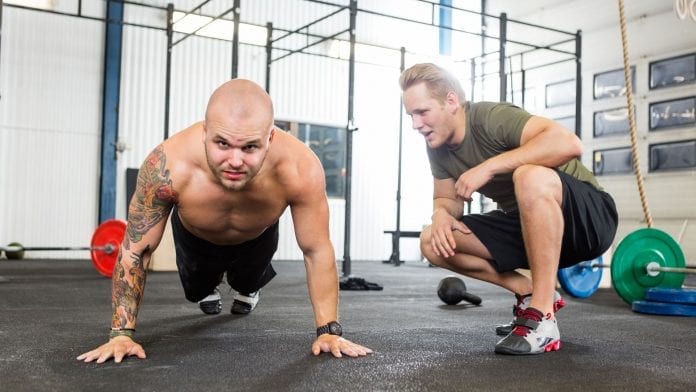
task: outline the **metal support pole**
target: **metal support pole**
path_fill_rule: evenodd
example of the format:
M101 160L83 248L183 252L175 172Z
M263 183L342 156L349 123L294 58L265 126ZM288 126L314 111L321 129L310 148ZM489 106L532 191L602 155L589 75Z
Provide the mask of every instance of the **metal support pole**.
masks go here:
M173 18L174 6L172 3L168 3L167 8L167 49L166 60L165 83L165 92L164 125L164 134L163 141L169 138L169 116L171 88L171 61L173 46Z
M521 92L521 106L523 109L526 105L526 101L525 97L526 93L526 70L522 69L521 72L521 83L522 87Z
M485 73L486 67L484 54L486 53L486 46L487 30L488 26L486 16L487 0L481 0L481 36L480 34L481 42L481 51L479 57L481 60L481 89L482 93L481 98L484 99L485 91ZM473 89L472 94L471 100L474 101Z
M1 55L1 46L2 38L1 40L2 24L2 16L3 4L3 0L0 0L0 53ZM9 281L8 279L3 277L4 276L0 276L0 283L4 283ZM1 98L1 89L0 91L0 100ZM0 55L0 60L1 60L1 56Z
M505 61L506 57L507 26L507 17L506 13L501 13L499 24L500 22L499 29L500 29L499 36L499 72L500 94L499 101L506 101L507 93L507 82L505 69L506 69Z
M525 109L526 98L525 100L526 90L526 71L524 67L524 54L520 54L520 62L521 84L521 107Z
M272 40L273 34L273 23L269 22L266 24L267 29L266 52L266 67L265 84L265 88L266 92L270 94L270 86L271 68L272 60L273 38Z
M475 89L476 79L476 64L475 59L472 58L470 61L470 76L471 94L469 98L468 97L469 102L474 100Z
M403 129L403 98L401 98L399 106L399 127L398 150L398 161L397 184L396 202L397 206L396 215L396 234L394 232L392 248L394 250L395 256L394 260L392 260L397 266L401 264L400 253L400 233L401 235L400 224L401 198L402 174L402 151ZM400 47L400 71L403 73L405 69L405 47Z
M469 73L469 81L471 84L471 96L469 96L469 101L473 101L474 99L474 95L476 92L476 60L472 59L468 62L471 63L471 69Z
M232 44L233 48L232 59L232 63L231 78L233 79L237 78L238 74L239 43L239 37L240 15L240 0L234 0L233 7L234 8L233 15L234 21L233 26L233 35Z
M576 67L576 87L575 110L575 133L580 139L582 135L582 101L582 33L579 29L576 34L575 43L575 51L576 55L575 59Z
M107 4L104 43L105 41L104 55L102 115L101 132L101 153L100 160L101 164L99 190L99 223L115 217L116 201L116 171L120 93L122 33L123 27L123 14L124 4L120 1L109 0Z
M351 272L350 243L351 235L351 191L352 159L352 134L355 130L353 113L354 109L354 85L355 63L356 24L357 8L357 0L350 0L350 25L349 29L350 43L349 71L348 90L348 107L346 133L346 173L345 196L344 238L343 276L346 277L350 276Z
M510 95L510 102L514 104L518 104L515 101L514 93L515 89L514 82L514 75L513 68L512 57L508 57L509 69Z

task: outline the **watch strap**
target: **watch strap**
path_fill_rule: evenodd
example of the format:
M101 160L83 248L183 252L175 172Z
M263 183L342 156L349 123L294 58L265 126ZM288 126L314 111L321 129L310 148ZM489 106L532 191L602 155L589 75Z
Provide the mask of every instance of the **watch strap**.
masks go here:
M340 336L342 335L342 329L340 325L337 321L332 321L330 322L317 328L316 332L318 337L324 334L328 334ZM333 330L336 328L337 332ZM333 326L334 328L331 327Z

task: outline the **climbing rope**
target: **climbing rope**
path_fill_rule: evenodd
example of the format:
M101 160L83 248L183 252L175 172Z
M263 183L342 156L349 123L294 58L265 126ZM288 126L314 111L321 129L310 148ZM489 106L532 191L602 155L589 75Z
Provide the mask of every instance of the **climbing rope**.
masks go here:
M633 170L636 177L641 203L645 218L648 227L652 227L653 223L644 187L644 181L640 169L637 145L637 135L635 119L632 89L631 71L628 58L628 46L626 34L626 25L623 0L618 0L620 19L620 25L623 53L624 76L625 82L626 94L629 116L631 150L633 165Z

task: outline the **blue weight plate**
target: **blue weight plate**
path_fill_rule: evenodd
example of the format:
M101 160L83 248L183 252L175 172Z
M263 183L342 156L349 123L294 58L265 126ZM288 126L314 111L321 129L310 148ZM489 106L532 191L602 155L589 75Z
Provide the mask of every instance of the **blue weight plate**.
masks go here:
M585 261L569 267L559 269L557 276L560 284L564 291L575 298L586 298L592 295L598 288L603 275L602 267L603 261L601 256L593 260ZM592 267L593 263L597 266Z
M696 305L696 289L674 288L663 288L659 287L657 288L650 288L645 291L645 299L648 301L659 302L676 303Z
M687 316L696 317L696 306L691 305L645 301L634 301L632 305L633 311L641 313L660 315Z

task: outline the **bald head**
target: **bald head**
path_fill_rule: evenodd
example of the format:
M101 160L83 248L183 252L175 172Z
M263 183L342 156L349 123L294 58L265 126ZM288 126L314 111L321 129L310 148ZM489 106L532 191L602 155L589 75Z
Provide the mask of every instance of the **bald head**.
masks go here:
M251 81L243 79L234 79L224 83L214 91L209 100L205 116L207 122L223 121L240 122L250 121L264 123L268 124L269 129L273 122L273 105L270 96L258 85Z

